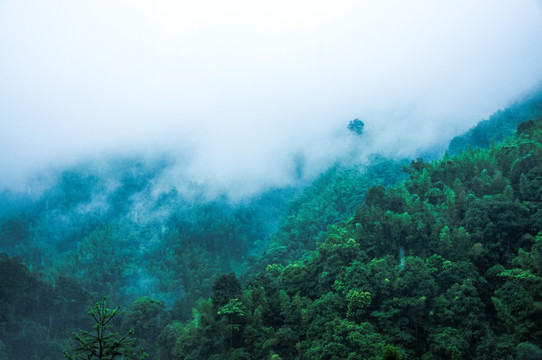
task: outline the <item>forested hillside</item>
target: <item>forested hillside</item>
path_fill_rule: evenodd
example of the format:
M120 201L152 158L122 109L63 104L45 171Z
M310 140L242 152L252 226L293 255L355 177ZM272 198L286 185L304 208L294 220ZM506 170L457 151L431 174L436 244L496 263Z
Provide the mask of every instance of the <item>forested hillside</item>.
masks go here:
M194 184L188 193L179 193L175 188L157 193L157 184L172 164L166 156L150 159L125 158L85 162L51 175L29 187L24 194L5 191L1 194L0 223L0 250L4 251L2 259L2 280L6 290L0 299L5 310L0 336L2 347L10 359L55 358L67 344L70 334L84 324L91 325L86 318L85 309L106 296L109 304L153 304L155 311L143 309L163 319L153 326L164 327L170 319L180 321L189 320L197 300L209 298L214 279L222 273L236 272L242 279L266 264L274 251L260 257L270 242L277 245L287 242L292 232L305 239L306 250L295 239L296 251L281 251L282 261L287 262L305 255L307 250L315 249L316 237L325 234L327 226L347 217L362 199L365 190L375 183L393 183L403 175L400 170L402 163L376 157L367 165L346 166L337 164L327 171L311 186L303 191L303 187L271 189L249 200L233 201L225 196L208 198L204 189ZM159 328L143 334L139 328L137 336L151 356L155 356L155 340Z
M450 144L450 151L437 161L387 159L374 154L364 165L350 160L335 164L308 186L272 189L250 199L235 202L225 196L210 198L195 184L188 184L189 193L157 186L172 164L168 157L93 160L50 174L23 194L3 191L0 200L0 359L57 359L72 346L71 333L79 329L91 330L93 323L85 310L105 298L108 307L124 306L110 325L123 334L133 328L138 352L143 347L151 359L415 359L529 359L541 356L542 286L542 128L540 95L501 111ZM505 138L518 123L519 127L511 137Z
M289 264L272 263L263 271L251 277L242 290L233 273L215 280L211 299L200 302L192 322L171 324L159 335L158 342L163 359L208 359L228 357L232 359L369 359L421 358L426 359L533 359L542 357L542 231L542 119L521 123L515 136L489 148L465 151L428 164L419 158L404 169L409 178L393 187L374 186L369 189L364 200L350 219L334 224L315 251L303 259Z
M73 331L84 325L86 308L106 296L109 303L127 306L135 299L150 295L165 313L167 307L174 319L181 320L191 316L195 300L210 297L212 281L219 273L235 271L241 274L250 255L262 251L288 200L297 190L288 188L272 190L248 201L233 203L222 197L207 200L197 186L190 195L178 193L175 189L155 194L155 183L171 164L164 158L146 160L124 159L84 163L65 170L46 181L49 185L42 189L32 187L24 194L5 192L1 194L0 222L1 280L3 291L0 301L2 312L0 332L0 350L6 351L11 359L56 359Z

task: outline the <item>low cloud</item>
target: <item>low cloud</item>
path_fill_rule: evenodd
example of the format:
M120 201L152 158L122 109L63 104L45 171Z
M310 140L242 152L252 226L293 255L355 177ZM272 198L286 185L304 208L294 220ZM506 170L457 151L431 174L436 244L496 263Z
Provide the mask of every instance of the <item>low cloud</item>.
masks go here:
M192 181L208 188L210 192L253 193L267 187L289 184L301 175L309 177L346 154L376 152L405 156L446 141L539 84L542 79L542 4L535 0L518 2L502 1L341 1L337 2L311 1L262 3L236 0L228 2L208 0L195 2L106 0L43 0L3 0L0 7L0 186L19 187L28 176L53 166L60 167L103 154L168 153L178 158L160 186L186 188ZM365 121L364 136L354 139L345 128L354 117Z

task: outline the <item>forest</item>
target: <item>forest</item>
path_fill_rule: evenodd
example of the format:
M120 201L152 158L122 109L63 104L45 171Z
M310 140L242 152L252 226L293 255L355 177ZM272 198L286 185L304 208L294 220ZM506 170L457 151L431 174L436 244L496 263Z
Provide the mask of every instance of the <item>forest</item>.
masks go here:
M153 190L158 178L173 164L169 157L93 159L40 178L24 193L0 192L0 358L8 360L99 359L293 359L542 359L542 92L537 92L484 120L464 134L453 139L445 153L420 154L416 159L395 159L373 154L367 162L339 161L311 182L271 189L249 199L233 202L224 195L210 199L193 183L189 195L173 188L159 195ZM348 125L363 138L363 123L358 120Z

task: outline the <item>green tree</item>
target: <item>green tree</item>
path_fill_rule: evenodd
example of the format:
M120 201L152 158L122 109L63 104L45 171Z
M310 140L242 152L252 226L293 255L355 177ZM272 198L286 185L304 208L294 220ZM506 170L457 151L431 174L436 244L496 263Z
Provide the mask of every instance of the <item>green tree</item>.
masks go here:
M516 349L517 359L520 360L534 360L542 358L542 350L535 345L531 343L527 342L523 342L517 345Z
M216 279L213 284L212 289L211 299L214 313L218 315L219 308L227 304L231 300L229 299L235 298L240 294L242 289L241 284L234 272L227 274L223 274Z
M148 356L142 351L139 355L135 352L133 347L136 339L132 336L133 330L128 331L127 333L121 336L117 332L113 332L111 323L114 317L119 313L120 307L113 309L106 308L106 298L95 304L94 308L88 308L88 314L95 320L94 333L82 331L78 334L74 333L73 338L76 344L64 352L64 357L71 360L84 360L101 359L105 360L124 359L143 359Z
M371 301L371 296L370 292L360 290L356 289L352 289L347 293L346 297L347 305L348 303L347 317L352 320L360 320L365 313L365 309L370 305Z
M360 135L363 133L364 123L360 120L356 118L356 119L350 121L348 125L348 129L358 135Z
M389 344L385 346L382 357L383 360L399 360L401 359L401 355L397 348L394 346L390 344Z
M385 345L383 338L379 333L375 332L373 327L370 323L366 322L358 324L352 321L336 317L331 320L323 324L323 328L319 331L310 335L310 338L300 344L299 348L302 354L301 358L306 359L354 360L355 359L381 359L383 349Z
M240 329L240 325L237 323L233 324L239 317L243 317L245 314L245 310L243 305L238 299L234 298L230 299L228 303L218 309L217 314L222 315L227 317L229 321L230 333L230 348L234 347L233 346L233 340L234 330L237 331Z
M165 325L169 323L170 318L164 302L146 296L134 300L127 311L124 313L121 329L123 331L133 328L138 338L139 345L144 347L151 356L153 356L156 339Z
M173 322L165 327L157 338L158 356L159 360L174 360L176 359L173 353L175 346L182 335L184 329L182 324L177 322Z

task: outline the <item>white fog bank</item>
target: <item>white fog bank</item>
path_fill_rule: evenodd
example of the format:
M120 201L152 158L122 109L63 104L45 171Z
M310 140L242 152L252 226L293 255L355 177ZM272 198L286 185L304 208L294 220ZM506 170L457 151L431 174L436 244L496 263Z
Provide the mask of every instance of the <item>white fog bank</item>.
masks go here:
M506 105L542 81L542 3L536 0L514 1L495 0L467 1L283 1L265 2L234 0L230 1L102 0L0 0L0 186L16 187L30 174L104 153L164 151L179 155L179 166L171 170L170 179L187 179L221 189L254 192L263 187L289 184L295 177L296 162L303 161L306 174L316 173L350 150L354 140L346 131L347 122L357 117L365 122L365 151L407 155L447 140Z

